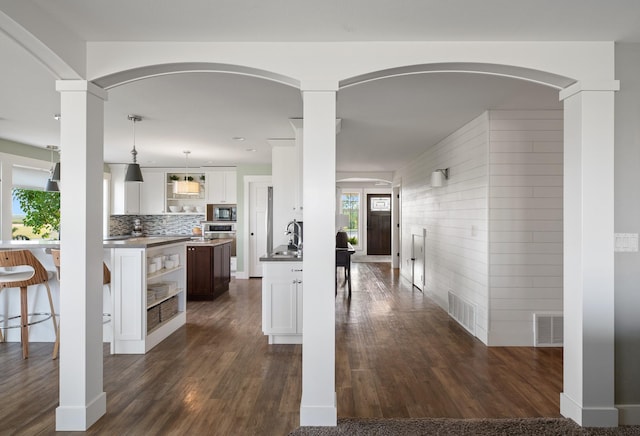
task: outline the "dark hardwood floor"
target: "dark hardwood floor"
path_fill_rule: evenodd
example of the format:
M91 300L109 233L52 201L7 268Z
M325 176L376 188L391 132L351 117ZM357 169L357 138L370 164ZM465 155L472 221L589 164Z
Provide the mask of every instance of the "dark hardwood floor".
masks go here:
M562 349L504 348L487 348L469 335L431 301L398 277L398 273L384 263L352 264L353 296L349 302L343 288L339 288L336 303L336 385L339 417L510 417L559 416L559 395L562 384ZM301 345L269 345L261 332L260 279L234 280L230 291L212 302L188 302L188 324L144 356L110 356L105 346L104 389L107 393L107 413L85 434L178 435L285 435L299 425L298 416L301 392ZM50 359L52 344L32 343L29 360L22 360L20 344L0 342L0 435L45 435L54 433L58 391L57 362Z

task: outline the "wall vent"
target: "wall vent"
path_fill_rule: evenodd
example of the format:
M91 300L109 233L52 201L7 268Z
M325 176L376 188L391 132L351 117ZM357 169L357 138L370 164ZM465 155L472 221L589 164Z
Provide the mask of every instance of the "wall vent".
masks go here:
M534 313L534 343L536 347L558 347L563 346L563 315L558 313Z
M460 297L451 291L448 291L448 314L473 335L475 336L476 314L476 306Z

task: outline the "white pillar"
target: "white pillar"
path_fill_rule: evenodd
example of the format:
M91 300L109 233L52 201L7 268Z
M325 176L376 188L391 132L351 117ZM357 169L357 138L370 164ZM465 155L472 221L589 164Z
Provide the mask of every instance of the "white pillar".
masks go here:
M578 83L562 91L560 95L564 102L564 335L564 390L561 394L560 409L562 415L572 419L582 426L618 426L618 412L614 405L614 157L614 91L618 89L617 80L610 83L587 84Z
M335 262L335 198L336 94L337 82L332 90L303 91L303 179L304 217L303 304L302 397L300 411L300 426L335 426L337 422L335 383L335 311L334 288Z
M60 324L61 336L59 372L59 405L56 411L56 431L85 431L106 412L106 395L103 391L102 297L102 261L103 257L102 234L103 115L106 92L89 82L80 80L62 81L56 82L56 88L61 94L61 184L61 261Z

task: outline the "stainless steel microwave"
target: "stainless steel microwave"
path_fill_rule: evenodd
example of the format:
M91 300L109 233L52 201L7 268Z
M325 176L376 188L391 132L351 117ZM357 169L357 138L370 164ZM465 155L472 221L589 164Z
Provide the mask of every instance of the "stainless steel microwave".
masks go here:
M237 222L237 209L235 204L207 204L207 210L206 221L222 221Z

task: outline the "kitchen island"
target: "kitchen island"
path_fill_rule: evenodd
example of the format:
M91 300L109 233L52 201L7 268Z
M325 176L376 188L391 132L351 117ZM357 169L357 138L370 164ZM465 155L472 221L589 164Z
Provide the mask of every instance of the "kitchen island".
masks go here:
M105 292L104 312L111 314L111 320L103 325L103 339L111 344L111 352L117 354L144 354L180 327L186 323L186 243L191 238L187 236L150 236L146 237L122 237L104 241L104 260L111 272L111 293ZM50 273L50 285L56 311L63 322L64 314L59 314L59 302L60 288L49 250L60 248L60 241L39 240L23 241L12 240L0 242L0 250L29 249ZM55 334L51 324L45 322L31 326L30 342L55 342ZM19 313L18 289L6 289L0 301L0 313L11 314ZM46 299L36 298L30 311L48 311ZM5 329L7 341L20 341L19 329ZM172 263L165 263L172 257L176 260ZM151 262L156 266L150 269Z
M223 293L228 291L231 277L231 247L232 239L226 239L222 238L214 239L194 238L187 242L187 300L213 300Z
M104 241L105 249L110 249L112 272L112 298L114 311L112 315L113 333L112 352L116 354L144 354L186 323L186 243L190 237L165 237L157 236Z

